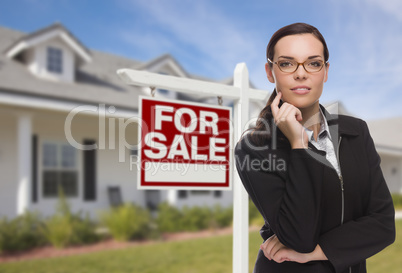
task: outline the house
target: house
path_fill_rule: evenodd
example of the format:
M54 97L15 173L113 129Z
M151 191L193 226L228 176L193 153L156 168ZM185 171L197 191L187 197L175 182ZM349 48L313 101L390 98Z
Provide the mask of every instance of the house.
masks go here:
M395 117L384 119L367 121L370 133L375 145L377 151L381 159L381 168L386 182L391 193L398 193L402 194L402 145L401 141L402 129L402 117ZM340 114L352 116L353 114L347 111L343 104L340 102L334 102L325 105L326 109L333 114Z
M121 202L129 202L154 208L161 202L166 201L177 206L210 205L219 204L226 207L232 204L232 191L137 190L137 168L136 159L138 100L139 95L150 95L150 88L127 86L116 76L116 71L121 68L129 68L176 76L201 79L186 72L174 58L167 54L145 63L102 52L89 49L61 24L57 23L28 34L0 26L0 129L0 216L14 217L27 210L40 211L44 216L54 213L58 197L58 187L62 188L73 210L88 212L92 217L96 217L98 212ZM156 96L172 99L197 101L217 104L217 98L207 98L187 95L167 90L157 90ZM234 80L230 78L220 82L226 84L232 84ZM224 100L224 104L229 105L232 103Z
M392 193L398 193L402 194L402 144L401 140L402 132L402 117L391 118L369 121L368 123L369 129L377 150L381 158L381 166L384 176L389 188Z
M28 210L39 211L44 215L50 215L54 213L58 195L58 187L62 188L73 210L88 212L93 218L100 211L122 202L129 202L153 209L161 202L166 201L176 206L213 205L229 206L233 203L232 191L138 190L136 157L138 102L139 95L150 96L150 88L125 85L115 73L119 68L129 68L176 76L206 80L190 74L170 55L164 55L148 62L141 62L107 53L89 49L62 25L57 23L29 34L0 26L0 137L0 216L12 218ZM369 126L378 150L382 158L382 169L392 192L402 192L402 147L398 139L401 134L402 122L400 118L369 122ZM156 90L156 96L170 99L187 100L217 104L217 98L193 96L166 90ZM250 108L251 116L255 116L263 106L257 104ZM228 78L219 83L233 85L233 78ZM224 104L230 106L232 102L224 99ZM340 107L338 112L346 111Z

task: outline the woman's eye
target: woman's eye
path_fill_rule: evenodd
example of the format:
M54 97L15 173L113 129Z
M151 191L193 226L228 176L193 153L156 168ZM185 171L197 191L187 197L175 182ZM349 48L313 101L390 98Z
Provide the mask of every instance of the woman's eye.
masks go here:
M279 66L283 68L289 67L292 67L294 64L292 62L284 61L282 62L281 63L280 61Z
M312 61L314 62L311 62L307 65L309 66L314 67L318 68L316 67L321 67L322 66L322 62L318 61Z

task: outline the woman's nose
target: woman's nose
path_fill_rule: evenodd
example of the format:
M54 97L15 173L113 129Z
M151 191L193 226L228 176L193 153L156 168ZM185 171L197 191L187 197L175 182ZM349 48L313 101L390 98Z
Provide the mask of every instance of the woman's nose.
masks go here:
M294 73L294 78L297 79L306 79L307 77L307 72L304 68L302 64L300 64Z

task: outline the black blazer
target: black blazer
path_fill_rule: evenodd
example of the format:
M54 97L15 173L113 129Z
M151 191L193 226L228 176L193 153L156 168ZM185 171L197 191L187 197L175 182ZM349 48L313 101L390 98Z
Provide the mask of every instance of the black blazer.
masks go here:
M256 145L249 133L240 140L235 149L236 167L245 188L266 222L259 233L265 241L274 233L284 245L297 251L307 253L313 251L318 243L330 261L320 261L301 264L290 262L279 264L266 258L260 250L255 267L255 272L321 272L366 272L366 259L380 251L395 240L395 226L394 209L391 197L380 167L380 158L376 151L366 123L362 120L347 116L332 116L321 106L328 121L334 146L340 162L342 177L340 177L325 158L325 154L311 145L306 149L292 149L286 138L277 128L276 143L268 143L264 146Z

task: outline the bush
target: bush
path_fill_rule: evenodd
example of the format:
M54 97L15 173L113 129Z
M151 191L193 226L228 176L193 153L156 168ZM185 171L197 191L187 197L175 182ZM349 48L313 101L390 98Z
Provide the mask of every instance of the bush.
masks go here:
M216 205L212 210L212 221L213 227L217 227L220 228L229 226L232 224L233 216L233 207L223 208L219 205Z
M156 220L156 224L158 228L159 231L164 232L173 232L180 231L181 229L181 223L183 215L182 214L178 208L171 206L166 202L162 202L164 203L159 204L158 209Z
M83 218L79 215L72 215L74 214L66 215L57 214L49 218L45 223L44 234L48 241L54 246L60 248L73 245L79 245L91 243L98 241L99 237L95 232L95 227L91 222L88 217Z
M43 230L44 235L48 241L54 246L60 248L73 245L78 245L96 242L99 238L95 232L95 228L87 215L84 219L80 213L74 214L72 213L68 204L61 190L59 193L59 199L55 215L54 215L46 220Z
M164 202L159 205L156 220L157 227L160 232L162 232L196 231L211 228L219 228L228 226L232 223L233 208L223 208L218 205L211 209L207 206L203 207L193 206L195 207L183 207L181 210Z
M402 209L402 194L398 194L394 193L393 195L392 193L392 197L395 209L400 209L398 210Z
M6 218L0 220L0 253L7 251L11 252L14 251L20 251L29 249L43 245L47 242L42 233L41 230L43 224L39 215L35 213L30 212L26 212L22 215L10 221Z
M201 207L195 206L190 208L188 207L183 207L182 212L183 216L181 219L181 230L190 231L196 231L206 229L210 226L212 213L210 209L207 207Z
M249 225L258 226L263 226L264 224L264 220L263 218L254 204L251 200L250 198L249 200Z
M127 241L133 239L140 239L145 238L151 226L151 218L149 212L141 207L129 204L124 205L116 208L113 208L109 211L103 212L100 217L101 221L108 229L113 238L120 241Z

